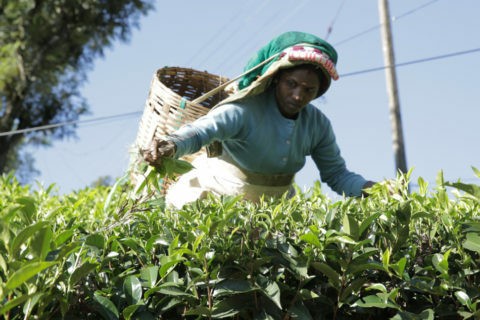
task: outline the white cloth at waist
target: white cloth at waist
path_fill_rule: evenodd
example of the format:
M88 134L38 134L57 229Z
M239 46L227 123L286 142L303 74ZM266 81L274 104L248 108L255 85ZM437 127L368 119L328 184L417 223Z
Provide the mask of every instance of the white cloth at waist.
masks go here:
M242 169L233 164L233 159L223 155L219 157L211 158L201 155L192 162L194 169L183 175L173 184L168 189L166 195L166 201L168 205L180 208L185 204L200 199L204 199L209 192L217 196L226 195L230 195L234 196L241 195L246 199L257 203L263 197L280 197L288 191L290 197L294 193L292 185L294 179L294 175L267 175L252 173Z

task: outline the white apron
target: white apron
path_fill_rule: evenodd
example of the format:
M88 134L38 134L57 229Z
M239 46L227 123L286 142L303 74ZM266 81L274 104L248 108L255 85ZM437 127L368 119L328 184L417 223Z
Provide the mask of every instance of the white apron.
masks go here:
M176 182L169 187L166 193L166 202L168 206L172 206L179 209L185 204L192 202L198 199L204 199L210 193L217 196L224 195L230 195L234 196L241 195L247 200L258 202L263 195L265 198L272 197L280 197L288 191L290 197L295 193L292 184L294 180L294 175L265 175L252 173L239 168L235 165L230 157L222 154L220 157L208 158L205 154L196 158L192 163L195 168L181 176Z

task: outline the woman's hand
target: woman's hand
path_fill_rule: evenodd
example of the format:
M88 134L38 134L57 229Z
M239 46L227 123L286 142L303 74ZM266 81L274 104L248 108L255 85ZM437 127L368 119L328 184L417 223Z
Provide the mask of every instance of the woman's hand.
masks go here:
M167 157L173 157L176 151L176 146L173 141L165 140L156 140L155 138L147 149L142 149L141 152L145 161L151 165L156 167L161 166L162 162L162 158Z
M368 197L369 195L369 193L365 190L370 188L375 184L377 183L373 181L368 181L363 185L362 190L362 194L364 197Z

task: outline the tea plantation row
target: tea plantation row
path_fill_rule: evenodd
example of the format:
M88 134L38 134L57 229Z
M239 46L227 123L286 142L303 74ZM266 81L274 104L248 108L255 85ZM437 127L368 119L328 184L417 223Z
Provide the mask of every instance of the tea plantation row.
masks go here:
M318 185L306 194L300 192L294 198L263 202L257 205L229 197L198 202L177 211L165 209L161 198L133 192L132 187L120 181L113 187L89 188L66 195L56 195L54 186L34 189L30 186L22 186L10 175L4 175L0 182L0 318L13 319L361 319L480 319L480 186L460 183L444 183L440 173L436 187L429 186L420 178L416 192L406 192L408 176L399 176L391 190L385 185L376 185L367 199L346 198L334 203L322 193Z

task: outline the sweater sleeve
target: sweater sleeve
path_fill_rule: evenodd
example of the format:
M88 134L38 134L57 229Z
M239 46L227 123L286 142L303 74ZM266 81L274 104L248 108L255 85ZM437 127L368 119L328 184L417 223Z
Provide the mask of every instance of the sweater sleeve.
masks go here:
M200 150L200 148L214 141L222 141L237 136L242 129L243 109L235 104L225 104L213 110L191 123L184 125L176 131L169 135L168 139L173 141L176 145L176 152L175 157L179 158L185 155L194 153Z
M350 171L347 169L345 161L341 155L340 149L337 144L333 130L329 121L325 118L322 127L322 137L319 142L314 148L312 152L312 158L320 172L321 180L329 186L334 191L339 194L344 194L348 196L360 196L362 193L362 188L367 181L360 175Z

